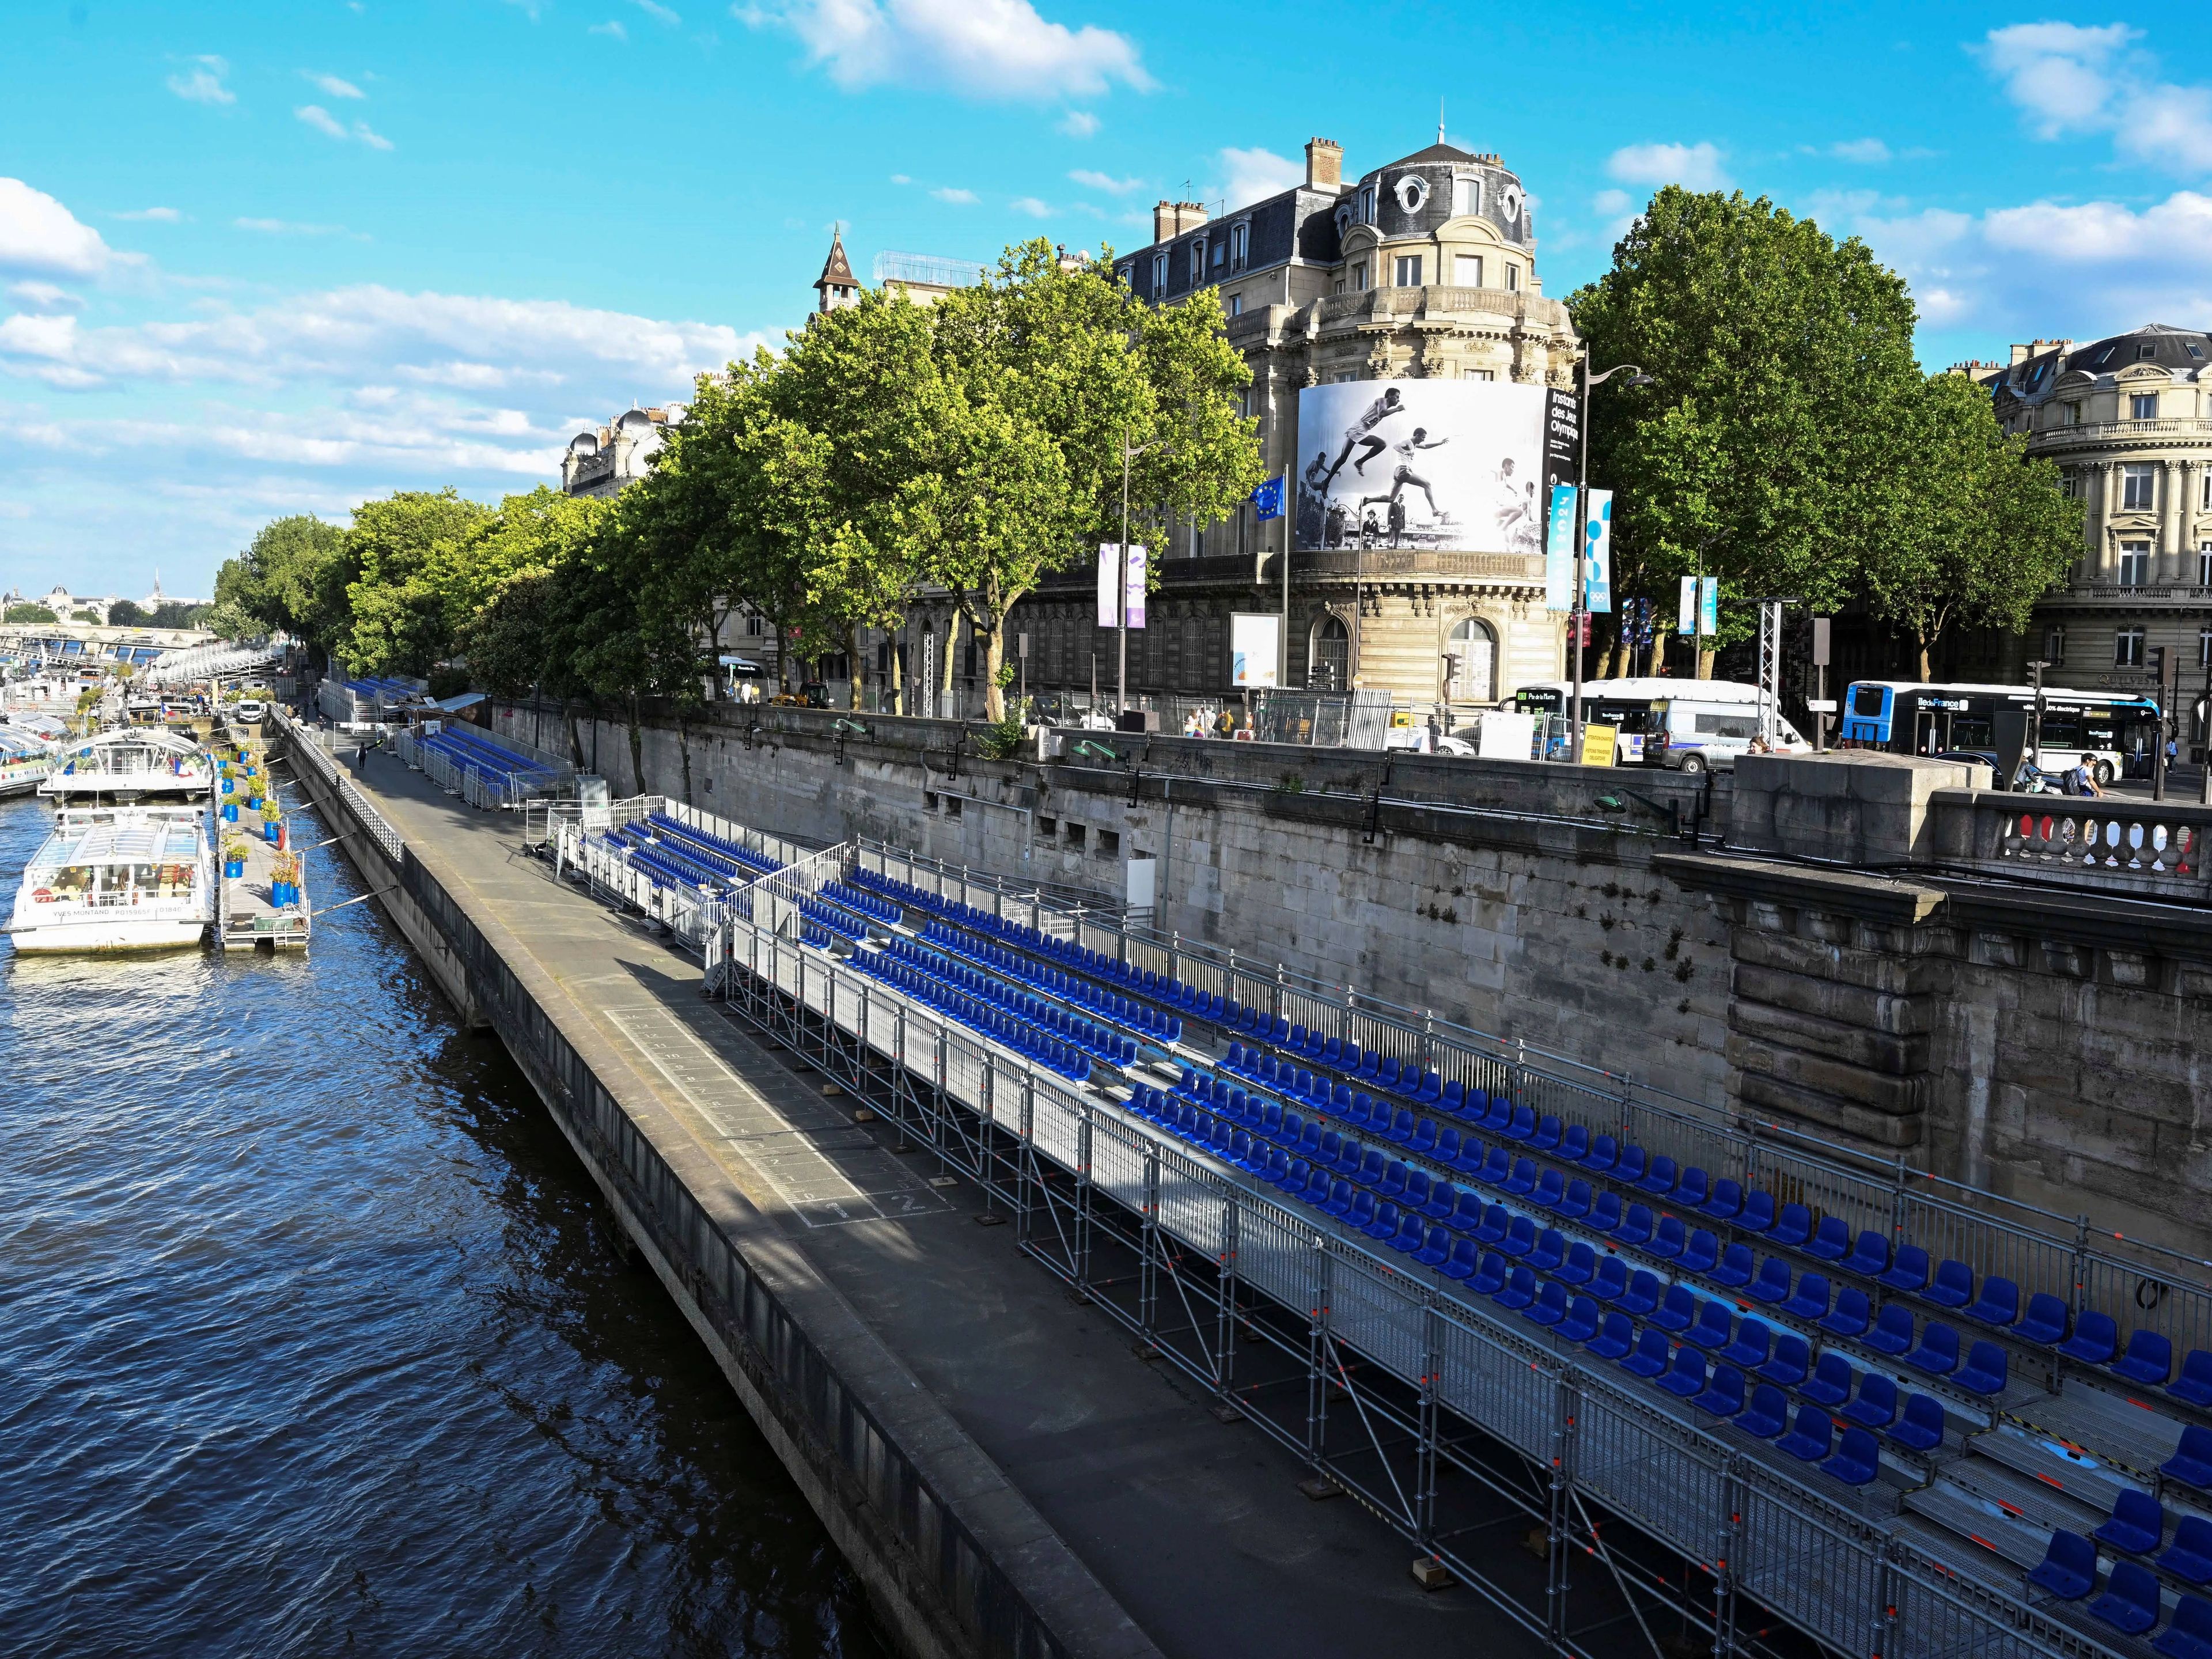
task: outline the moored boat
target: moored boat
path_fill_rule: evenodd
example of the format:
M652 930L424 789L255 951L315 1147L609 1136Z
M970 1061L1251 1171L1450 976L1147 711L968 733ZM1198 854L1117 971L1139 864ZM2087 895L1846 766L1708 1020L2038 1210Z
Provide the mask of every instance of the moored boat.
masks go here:
M214 915L215 877L204 808L179 806L63 808L55 828L27 865L7 928L18 953L156 949L199 944Z
M64 744L56 763L38 792L60 800L81 799L127 802L155 799L204 799L210 792L213 769L209 757L194 738L168 731L122 727Z

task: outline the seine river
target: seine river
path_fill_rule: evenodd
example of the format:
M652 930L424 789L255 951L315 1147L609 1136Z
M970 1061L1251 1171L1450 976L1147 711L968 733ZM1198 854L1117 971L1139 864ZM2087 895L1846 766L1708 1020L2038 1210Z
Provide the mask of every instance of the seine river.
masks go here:
M373 904L354 904L319 921L312 958L18 959L0 944L0 1656L763 1655L878 1656L886 1651L851 1575L654 1279L617 1260L586 1178L494 1040L463 1035ZM43 805L0 801L0 908L49 821ZM310 896L325 906L362 890L336 848L310 855Z

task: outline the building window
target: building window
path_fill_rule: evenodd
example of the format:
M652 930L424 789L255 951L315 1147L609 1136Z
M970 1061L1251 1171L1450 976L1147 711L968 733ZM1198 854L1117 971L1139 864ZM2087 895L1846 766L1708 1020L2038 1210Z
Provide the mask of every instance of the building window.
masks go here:
M1167 289L1169 276L1169 257L1164 253L1155 257L1152 266L1152 286L1155 295L1164 295Z
M2130 418L2139 421L2156 418L2158 399L2156 394L2136 394L2130 397Z
M1367 264L1364 260L1353 264L1351 268L1351 285L1353 291L1364 291L1367 287Z
M1483 274L1483 258L1480 255L1458 254L1454 257L1454 282L1455 285L1465 288L1479 288L1482 286Z
M1097 836L1096 855L1103 858L1115 858L1120 855L1120 832L1101 829Z
M2212 470L2207 470L2203 479L2201 507L2207 512L2212 512Z
M1517 292L1520 288L1520 268L1516 264L1509 262L1505 266L1505 287L1509 292Z
M1218 270L1226 263L1227 248L1225 243L1217 242L1212 245L1212 264Z
M1401 287L1419 287L1422 285L1423 256L1416 254L1397 256L1395 261L1395 285Z
M2063 624L2050 624L2045 627L2044 636L2044 658L2047 663L2056 665L2063 662L2066 641L2066 631Z
M1087 838L1087 830L1085 825L1070 822L1066 826L1066 839L1068 848L1079 850L1085 847Z
M1243 308L1243 299L1241 294L1233 294L1227 297L1227 314L1232 318L1241 315Z
M1476 178L1459 177L1455 179L1454 213L1455 216L1468 216L1477 215L1481 211L1482 186L1481 180Z
M2116 668L2142 668L2144 661L2145 630L2140 627L2117 629L2115 639L2114 665Z
M1376 193L1374 188L1370 186L1361 190L1358 198L1358 216L1360 223L1373 224L1376 219Z
M1444 664L1447 700L1455 702L1488 702L1495 700L1495 635L1486 623L1471 617L1455 626L1446 643Z
M1203 280L1205 267L1205 245L1201 240L1189 245L1188 256L1189 276L1192 283L1194 287Z
M1347 686L1349 632L1343 620L1329 616L1314 628L1310 635L1308 686L1312 690L1342 690Z
M1249 254L1249 223L1239 223L1231 229L1230 260L1232 270L1242 270L1248 265Z
M2212 540L2200 544L2197 574L2197 585L2201 587L2212 587Z
M2123 467L2123 492L2122 506L2124 509L2149 511L2155 507L2154 467L2148 464L2129 464Z
M1493 369L1469 368L1464 370L1462 377L1469 380L1489 382L1495 382L1496 374Z
M2212 624L2201 624L2199 632L2197 667L2202 668L2212 667Z
M2151 361L2154 359L2156 348L2154 343L2147 342L2138 344L2137 354L2138 361Z
M2081 423L2081 404L2077 401L2069 401L2059 405L2060 424L2064 427L2075 427Z
M2121 544L2118 562L2118 581L2122 586L2142 586L2148 578L2151 544L2147 542L2136 541Z

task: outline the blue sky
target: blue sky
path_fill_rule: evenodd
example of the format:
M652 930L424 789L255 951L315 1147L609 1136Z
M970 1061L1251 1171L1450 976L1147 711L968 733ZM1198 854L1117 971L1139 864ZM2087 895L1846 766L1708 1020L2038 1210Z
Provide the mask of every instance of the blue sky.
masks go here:
M1501 152L1534 193L1545 290L1560 297L1604 268L1618 229L1656 184L1740 186L1866 240L1912 282L1930 368L2039 336L2087 337L2147 320L2212 326L2212 8L2173 4L2118 12L1957 6L1410 5L1293 11L1132 0L307 0L225 4L15 0L0 67L0 410L10 442L0 486L0 585L102 591L206 592L216 565L273 514L312 510L336 519L366 495L452 483L486 499L552 477L567 437L630 404L684 397L691 376L800 321L835 222L864 276L884 249L986 258L1022 235L1126 248L1149 240L1149 204L1185 191L1231 205L1290 178L1309 135L1336 138L1353 173L1431 142L1439 116L1455 143Z

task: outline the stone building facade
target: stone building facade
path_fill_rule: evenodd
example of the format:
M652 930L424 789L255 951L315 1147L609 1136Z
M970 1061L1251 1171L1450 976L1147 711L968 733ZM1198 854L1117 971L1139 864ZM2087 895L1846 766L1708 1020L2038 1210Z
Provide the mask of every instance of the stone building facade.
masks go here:
M2198 695L2212 660L2212 334L2160 325L2148 325L2090 344L2057 340L2014 346L2008 364L1962 366L1992 386L1996 416L2008 430L2028 434L2031 453L2057 463L2069 490L2087 509L2082 557L2066 581L2039 605L2027 647L2053 665L2045 673L2050 684L2148 690L2152 649L2163 647L2169 664L2179 659L2185 690Z
M1271 474L1279 477L1322 440L1301 444L1297 392L1333 381L1460 378L1562 388L1571 386L1579 346L1565 306L1542 295L1531 206L1521 181L1499 159L1440 143L1347 179L1338 145L1317 137L1306 145L1304 180L1287 191L1214 217L1199 203L1161 201L1155 209L1153 243L1116 259L1115 274L1146 300L1169 303L1209 287L1220 294L1230 339L1253 370L1248 403ZM1377 547L1291 552L1287 665L1290 686L1380 689L1413 706L1486 704L1563 671L1565 617L1544 609L1540 555ZM1158 583L1143 632L1130 638L1131 690L1204 696L1229 690L1231 614L1283 611L1283 562L1290 519L1259 522L1250 507L1216 526L1174 526L1154 558ZM1012 629L1030 635L1030 689L1089 687L1095 661L1102 690L1114 685L1115 635L1096 626L1094 576L1087 568L1056 578L1016 609Z
M613 496L630 482L644 475L651 457L659 450L663 443L662 426L681 419L684 411L679 404L663 408L633 408L595 430L579 432L570 441L562 460L560 488L571 495Z

